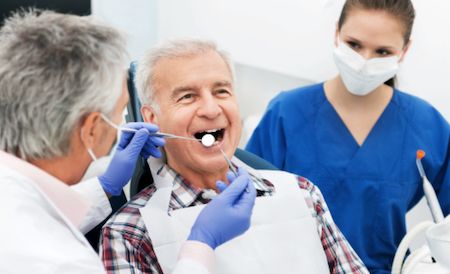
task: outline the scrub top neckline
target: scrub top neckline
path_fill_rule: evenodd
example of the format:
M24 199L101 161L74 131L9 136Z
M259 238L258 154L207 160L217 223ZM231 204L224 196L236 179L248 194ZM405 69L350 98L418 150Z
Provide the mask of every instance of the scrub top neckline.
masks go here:
M341 128L342 126L344 130L348 136L352 141L357 148L362 148L367 142L371 137L378 126L380 122L384 117L387 110L397 98L397 89L393 87L393 92L391 97L388 103L383 110L364 140L361 144L358 143L355 137L345 123L333 105L328 99L325 93L324 83L322 83L321 88L321 94L322 98L328 106L332 109L333 113L336 117L336 119L339 121Z

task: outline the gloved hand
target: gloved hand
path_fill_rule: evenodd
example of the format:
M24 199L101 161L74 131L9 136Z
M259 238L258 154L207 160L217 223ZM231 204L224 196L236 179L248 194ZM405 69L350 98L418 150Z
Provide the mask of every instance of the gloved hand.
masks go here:
M117 148L107 169L103 175L99 176L99 180L104 190L114 196L120 195L123 188L129 181L133 173L138 156L140 155L146 160L150 155L157 158L161 157L161 153L157 148L165 144L164 138L151 136L148 133L156 132L160 129L155 125L141 122L139 123L128 123L123 126L125 127L139 130L136 132L130 132L122 131L122 133Z
M216 185L221 194L228 186L228 184L219 180L219 181L216 182ZM236 175L231 171L228 171L227 174L227 178L228 182L232 182L236 179ZM245 172L245 170L242 171Z
M213 249L222 244L244 233L250 227L250 220L256 196L256 190L247 172L241 167L237 178L231 177L230 185L226 187L225 183L218 181L216 186L220 189L226 188L221 194L217 196L202 210L192 228L188 240L193 240L202 242L208 245Z

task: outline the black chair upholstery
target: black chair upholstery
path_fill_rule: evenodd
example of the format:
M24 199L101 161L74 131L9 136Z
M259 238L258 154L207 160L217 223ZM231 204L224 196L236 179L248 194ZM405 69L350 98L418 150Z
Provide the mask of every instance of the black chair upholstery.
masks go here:
M264 170L279 170L279 169L269 162L262 158L248 151L237 148L234 154L237 158L251 167L255 169Z
M128 117L126 117L127 122L141 122L144 120L143 119L140 112L141 105L138 96L137 90L135 84L135 78L137 66L137 62L131 62L130 67L128 71L128 79L127 83L129 94L129 102L127 107L128 113Z

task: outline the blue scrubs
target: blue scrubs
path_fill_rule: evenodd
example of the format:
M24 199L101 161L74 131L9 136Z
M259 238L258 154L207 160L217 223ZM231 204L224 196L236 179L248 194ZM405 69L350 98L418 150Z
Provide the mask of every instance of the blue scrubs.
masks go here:
M394 255L399 244L406 232L405 215L423 196L422 185L415 162L417 149L422 149L427 153L423 161L426 174L436 191L445 215L449 214L450 206L449 142L450 131L448 122L429 103L415 97L394 89L393 97L363 144L359 146L333 107L326 98L322 83L281 93L271 101L265 114L250 140L246 149L262 157L281 169L307 177L321 189L335 221L350 243L372 273L390 273Z

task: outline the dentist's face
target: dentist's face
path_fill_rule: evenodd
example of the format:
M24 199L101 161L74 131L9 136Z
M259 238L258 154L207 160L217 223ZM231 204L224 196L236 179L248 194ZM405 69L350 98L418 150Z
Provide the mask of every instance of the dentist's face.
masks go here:
M405 45L404 38L405 27L399 19L392 15L384 11L372 10L368 10L360 8L353 8L349 13L347 18L342 26L336 33L336 44L342 42L346 43L347 45L366 59L385 57L396 55L402 59L409 45Z
M175 139L168 139L165 147L168 163L171 167L181 173L186 170L202 174L212 174L221 173L227 170L227 165L219 150L220 145L228 156L232 156L238 144L241 132L241 124L239 111L233 87L233 82L231 74L224 60L214 50L196 55L158 60L155 70L155 99L159 106L159 111L155 111L147 107L142 108L145 119L160 126L160 131L200 139L205 133L212 133L216 138L218 144L211 147L204 147L200 142Z

